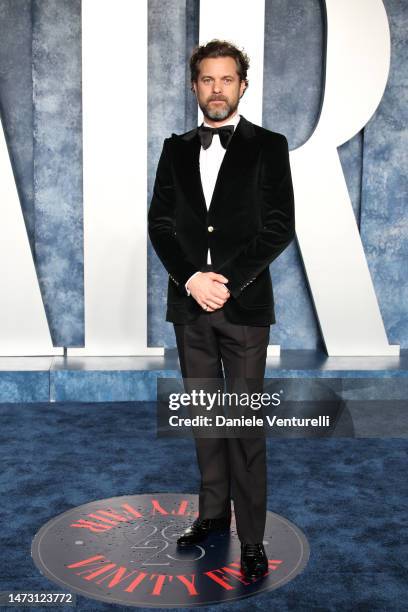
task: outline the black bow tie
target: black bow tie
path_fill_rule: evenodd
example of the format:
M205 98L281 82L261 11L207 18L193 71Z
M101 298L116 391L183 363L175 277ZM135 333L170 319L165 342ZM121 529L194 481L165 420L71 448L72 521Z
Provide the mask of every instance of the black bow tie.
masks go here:
M218 128L213 128L202 125L198 128L198 134L203 148L206 149L210 147L212 142L213 136L214 134L218 134L220 139L221 145L226 149L234 132L234 125L230 125L222 126Z

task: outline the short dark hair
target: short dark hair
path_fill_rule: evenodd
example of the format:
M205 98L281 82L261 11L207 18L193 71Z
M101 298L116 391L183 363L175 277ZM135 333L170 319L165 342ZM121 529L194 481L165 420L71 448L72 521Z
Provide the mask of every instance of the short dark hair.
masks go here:
M191 85L198 80L199 66L201 61L206 58L231 57L235 59L237 66L237 72L242 82L243 80L248 88L247 72L249 68L249 58L245 52L239 49L231 43L224 40L214 39L207 43L208 44L198 46L194 49L190 59Z

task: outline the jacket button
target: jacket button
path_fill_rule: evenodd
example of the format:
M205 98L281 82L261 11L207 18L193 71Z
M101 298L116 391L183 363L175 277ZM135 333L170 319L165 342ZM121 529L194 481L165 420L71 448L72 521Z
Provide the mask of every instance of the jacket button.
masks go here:
M208 232L210 232L210 233L214 231L214 227L212 226L208 226Z

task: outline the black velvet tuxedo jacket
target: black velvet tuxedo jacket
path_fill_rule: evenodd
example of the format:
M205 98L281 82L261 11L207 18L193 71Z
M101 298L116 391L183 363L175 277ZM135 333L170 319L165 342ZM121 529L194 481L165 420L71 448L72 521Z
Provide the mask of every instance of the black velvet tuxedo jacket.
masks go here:
M192 274L204 268L209 247L214 271L223 275L230 280L226 285L231 294L223 308L227 319L233 323L252 325L267 325L275 323L274 300L269 264L288 246L295 234L294 200L287 139L284 135L267 130L248 121L241 115L221 164L209 209L207 209L201 182L199 164L200 142L196 128L184 134L165 139L157 170L152 199L148 215L149 235L154 248L169 275L166 320L175 323L188 323L195 319L202 310L194 298L186 293L185 284Z

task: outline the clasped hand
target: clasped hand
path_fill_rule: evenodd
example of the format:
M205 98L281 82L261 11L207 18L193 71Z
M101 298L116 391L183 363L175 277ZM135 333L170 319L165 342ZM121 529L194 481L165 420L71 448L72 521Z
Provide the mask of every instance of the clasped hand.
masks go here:
M212 312L222 307L229 298L231 294L223 284L228 282L228 279L222 275L214 272L200 272L193 277L189 282L187 287L193 297L203 309L208 312Z

